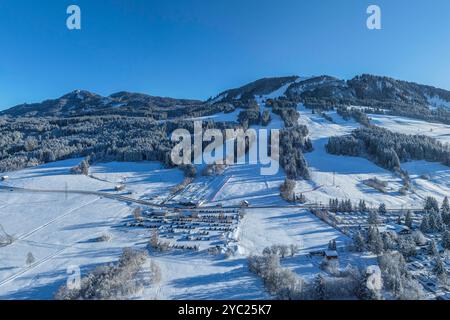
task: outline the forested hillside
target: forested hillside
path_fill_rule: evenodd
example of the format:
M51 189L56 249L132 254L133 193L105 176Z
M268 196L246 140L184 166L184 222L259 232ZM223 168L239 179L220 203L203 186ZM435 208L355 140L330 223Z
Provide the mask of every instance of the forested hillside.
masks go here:
M326 147L328 153L337 155L356 156L366 157L383 167L391 170L400 169L400 163L412 160L425 160L433 162L440 162L450 167L450 150L449 146L429 137L421 135L409 135L392 132L386 129L374 126L370 126L357 129L349 135L338 137L331 137Z

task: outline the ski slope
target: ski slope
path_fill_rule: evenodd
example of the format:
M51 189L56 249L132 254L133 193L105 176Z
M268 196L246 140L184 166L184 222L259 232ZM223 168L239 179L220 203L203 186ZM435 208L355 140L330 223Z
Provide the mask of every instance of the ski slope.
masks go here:
M330 198L350 199L354 202L364 199L369 205L376 206L383 203L392 208L401 208L420 207L427 196L435 196L440 202L445 196L450 194L450 168L440 164L423 161L414 161L402 164L402 168L408 171L413 181L414 193L410 193L406 196L401 196L398 191L401 187L401 179L393 173L378 166L365 158L331 155L326 152L325 146L330 136L346 135L360 125L352 120L346 121L334 112L327 113L332 117L333 123L299 105L300 116L299 123L308 126L310 137L313 143L314 151L304 155L310 167L312 177L311 181L301 181L297 183L297 192L303 192L309 201L318 203L327 204ZM363 181L375 177L388 182L388 192L383 194L363 184ZM402 132L404 124L401 120L398 126L391 122L390 130ZM430 175L430 180L424 180L422 175Z
M383 115L370 114L368 115L371 119L371 123L381 127L385 128L394 132L413 135L423 135L431 137L436 139L444 143L450 143L450 125L443 124L439 123L434 123L413 119L403 117Z

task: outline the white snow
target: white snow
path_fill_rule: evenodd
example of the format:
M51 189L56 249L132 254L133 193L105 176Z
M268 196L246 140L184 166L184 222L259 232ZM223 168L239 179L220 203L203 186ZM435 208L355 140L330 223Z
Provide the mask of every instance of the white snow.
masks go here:
M377 206L381 203L385 203L388 207L397 208L420 207L427 196L434 196L440 201L450 193L450 168L440 164L421 161L415 161L402 164L402 168L408 171L413 181L414 192L402 197L398 191L402 187L400 178L388 171L363 158L330 155L326 152L325 147L329 137L347 134L359 126L355 121L345 121L334 112L327 113L332 117L334 122L330 123L319 115L312 114L300 105L299 110L301 116L299 122L308 126L310 133L310 137L313 143L314 151L304 155L311 170L312 177L311 181L301 181L297 183L297 192L303 192L309 201L318 203L327 204L330 198L351 199L356 202L363 198L369 205ZM363 184L363 181L375 177L388 182L388 193L383 194ZM401 132L404 126L408 126L407 122L403 122L399 125L392 122L388 129ZM422 174L431 174L433 179L426 181L422 178ZM380 118L385 119L385 115Z
M429 136L438 140L445 143L450 143L450 125L443 124L439 123L434 123L408 118L396 116L381 115L373 114L368 115L371 119L371 123L395 132L414 135L422 135Z
M428 96L427 98L431 108L435 108L433 109L440 107L450 108L450 101L445 100L438 96L434 96L432 97Z
M239 114L242 110L243 109L238 108L233 111L228 113L223 112L208 116L193 118L184 119L186 120L184 121L202 121L213 120L216 122L236 122Z
M212 256L205 251L195 252L172 251L151 256L162 268L162 280L160 284L146 288L136 299L270 299L263 287L261 280L247 271L247 255L261 253L264 247L276 244L294 244L300 247L299 255L286 261L285 265L303 277L309 278L318 272L318 266L304 256L310 251L326 249L329 241L336 239L339 246L343 246L349 239L302 208L256 208L262 206L288 205L279 197L279 187L285 178L283 170L273 176L260 176L260 165L241 164L228 167L221 177L198 177L179 197L207 200L209 204L235 205L246 199L255 208L247 209L245 216L232 236L239 241L229 244L236 254L226 260L223 255ZM134 205L98 196L58 193L25 193L0 189L0 225L17 239L13 244L0 248L0 299L51 299L58 287L66 282L68 266L80 266L83 275L99 265L117 260L123 248L132 247L145 249L151 233L148 229L126 227L124 223L130 220ZM389 207L421 206L425 196L432 195L440 200L450 193L450 169L440 164L418 161L402 164L403 168L410 172L415 192L402 197L398 192L402 182L395 175L362 158L327 155L324 148L329 136L346 135L359 126L357 122L344 120L334 112L327 113L334 119L331 123L299 105L300 123L308 126L315 150L305 155L311 169L312 181L298 181L296 191L304 193L309 201L327 203L330 198L351 199L355 202L364 198L369 205L377 205L383 201ZM9 173L9 179L0 185L39 189L80 190L98 191L115 194L114 187L119 183L126 184L127 197L152 200L159 203L169 196L171 188L184 180L180 170L163 168L160 164L151 162L131 163L108 163L91 166L91 177L72 175L68 171L82 159L74 159ZM419 129L431 134L429 128L435 124L417 123L404 119L373 115L374 122L391 130L405 132ZM376 177L388 182L388 192L383 194L364 185L363 180ZM370 257L346 255L342 258L344 263L370 263ZM212 117L215 121L236 121L238 110L231 114L219 114ZM444 142L449 127L434 127L433 134ZM272 113L272 121L266 129L281 128L284 122ZM37 261L29 267L25 264L27 252L32 252ZM113 237L110 242L97 242L93 239L107 233Z

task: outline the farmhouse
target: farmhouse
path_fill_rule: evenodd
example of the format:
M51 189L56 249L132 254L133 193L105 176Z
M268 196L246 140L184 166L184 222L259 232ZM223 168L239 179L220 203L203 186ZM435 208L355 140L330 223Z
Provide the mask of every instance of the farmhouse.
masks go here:
M332 260L338 260L338 255L337 251L333 250L326 250L325 253L325 259L329 261Z

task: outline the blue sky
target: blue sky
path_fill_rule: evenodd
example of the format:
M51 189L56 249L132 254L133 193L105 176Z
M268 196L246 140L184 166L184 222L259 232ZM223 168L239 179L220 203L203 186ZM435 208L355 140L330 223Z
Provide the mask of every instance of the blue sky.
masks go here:
M450 89L450 1L446 0L338 0L157 0L1 0L0 5L0 109L25 102L34 102L57 97L75 89L85 89L104 95L123 90L147 93L154 95L203 99L225 90L265 76L278 76L295 74L304 76L326 74L346 78L363 73L373 73L437 86ZM366 27L366 9L370 3L381 6L383 30L370 32ZM66 9L71 4L80 5L82 12L82 31L69 31L66 27Z

